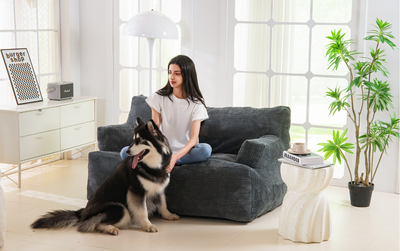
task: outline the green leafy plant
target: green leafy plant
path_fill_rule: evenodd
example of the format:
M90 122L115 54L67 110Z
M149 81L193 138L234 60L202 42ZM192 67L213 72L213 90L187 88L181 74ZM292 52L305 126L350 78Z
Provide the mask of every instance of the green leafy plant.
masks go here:
M328 38L331 42L327 45L328 69L337 70L340 64L344 63L349 71L350 75L350 82L346 89L341 90L339 86L326 92L326 96L333 98L334 100L329 107L329 114L333 115L337 112L345 111L350 120L353 122L355 131L355 144L346 143L346 139L347 128L339 137L339 131L333 131L333 140L328 140L328 143L319 143L322 147L319 151L325 152L325 160L333 155L333 161L341 163L341 159L344 159L350 174L351 182L356 185L370 186L374 179L383 155L388 147L393 138L400 138L399 131L399 125L400 119L396 117L395 112L388 123L375 119L377 112L382 112L389 111L390 107L394 108L392 103L389 84L387 81L383 81L376 78L372 79L373 74L380 72L384 77L388 77L389 71L384 67L385 59L385 50L379 47L386 43L393 51L397 46L390 40L394 38L391 32L392 24L376 19L375 29L368 31L369 35L363 39L376 42L376 46L369 49L369 57L365 57L363 62L355 60L355 56L361 53L349 49L353 41L344 39L345 34L341 34L341 30L333 30ZM352 172L344 153L345 152L352 154L351 148L355 148L355 155L354 172ZM362 150L364 154L365 173L360 174L360 163ZM374 152L380 152L379 158L375 165ZM365 133L361 134L361 123L365 124ZM357 105L355 101L356 96L360 96L360 101ZM366 113L366 117L361 117L364 110Z
M330 140L329 139L327 143L319 143L318 145L324 146L318 151L322 151L325 152L325 156L324 154L325 159L328 159L332 154L333 156L333 161L336 165L336 161L338 161L341 165L341 159L343 158L349 171L351 179L352 181L352 174L347 159L344 154L343 151L353 154L353 153L350 149L354 148L354 144L349 143L345 143L348 138L345 138L348 129L346 129L339 137L339 130L335 133L334 129L333 132L333 141Z

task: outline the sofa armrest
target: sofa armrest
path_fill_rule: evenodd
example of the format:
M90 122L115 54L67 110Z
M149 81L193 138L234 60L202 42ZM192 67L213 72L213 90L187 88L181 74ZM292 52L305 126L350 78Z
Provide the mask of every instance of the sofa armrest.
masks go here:
M88 172L87 195L88 200L92 197L94 193L101 185L114 171L118 165L121 161L121 158L119 152L99 151L94 151L89 153L88 160Z
M120 151L123 147L128 146L132 143L133 139L133 129L135 128L128 124L123 124L119 125L110 125L106 126L98 127L97 133L98 143L99 150L104 151Z
M252 139L246 140L241 146L237 158L237 162L251 167L255 169L262 168L275 164L278 158L282 156L283 147L283 143L280 138L273 135L267 135L256 139Z

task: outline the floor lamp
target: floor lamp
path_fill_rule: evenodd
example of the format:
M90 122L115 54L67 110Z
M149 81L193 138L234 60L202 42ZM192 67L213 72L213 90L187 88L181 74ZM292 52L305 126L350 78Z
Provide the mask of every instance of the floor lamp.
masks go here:
M126 25L123 32L124 35L142 37L146 37L148 42L150 55L150 94L153 92L152 87L152 58L153 52L154 42L156 38L165 39L178 39L178 30L176 26L173 21L161 13L152 10L139 13L131 18Z

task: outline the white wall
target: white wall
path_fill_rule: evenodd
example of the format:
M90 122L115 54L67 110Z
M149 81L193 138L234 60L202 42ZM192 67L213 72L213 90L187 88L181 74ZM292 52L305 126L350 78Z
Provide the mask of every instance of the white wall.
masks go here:
M81 67L80 50L80 33L79 10L79 0L60 0L60 14L61 45L62 55L61 59L62 69L62 74L61 79L65 81L73 81L75 88L74 95L78 96L81 95L81 87L80 83L81 79L80 71Z
M225 70L225 62L230 59L226 52L226 0L185 0L182 7L184 27L183 26L182 52L192 57L196 65L200 85L208 106L225 106L231 104L231 81L226 81ZM99 97L99 125L114 124L118 122L112 120L113 90L114 85L113 78L113 1L109 0L85 0L79 2L79 9L74 11L79 11L80 51L71 51L72 54L79 54L80 60L80 90L82 95L95 96ZM384 157L375 180L375 191L398 192L399 160L399 142L394 142L388 150L388 155ZM398 15L399 5L398 0L369 0L367 8L369 18L364 22L368 24L374 23L376 17L382 18L392 23L395 29L393 31L394 36L399 37L400 24ZM389 81L391 85L396 114L400 116L399 101L399 49L394 52L388 52L387 67L391 73ZM347 173L342 180L334 180L332 185L347 186L348 179ZM395 43L400 45L397 37Z
M375 184L379 186L378 190L382 191L399 192L399 170L400 164L399 160L400 150L400 144L399 140L395 140L390 146L388 150L388 155L385 155L377 173ZM399 0L387 0L383 1L375 0L373 1L369 0L367 23L370 24L374 24L377 17L392 24L393 28L392 30L395 37L393 41L397 46L397 48L400 48L400 37ZM400 91L399 84L399 56L400 52L399 49L392 50L386 44L385 51L387 55L387 62L386 67L390 73L389 78L387 79L390 84L391 89L393 104L396 109L391 111L391 116L395 110L397 117L400 117L400 99L399 95ZM387 122L390 119L388 115L384 116L380 116L377 118ZM367 44L368 48L372 44Z
M400 150L400 144L399 140L395 140L390 146L388 150L388 155L384 155L383 160L380 166L374 183L379 186L379 191L399 192L399 170L400 164L399 160ZM388 0L382 1L376 0L369 1L368 9L367 24L375 24L375 19L378 18L393 24L393 34L396 38L392 41L400 48L400 35L399 0ZM386 55L387 53L386 67L390 73L389 77L387 80L390 85L393 103L395 109L390 111L392 116L394 110L398 118L400 116L400 105L399 70L399 56L400 52L399 49L392 50L386 44L385 49ZM377 118L386 121L390 120L389 115L380 116ZM368 48L373 44L367 44Z
M206 102L207 106L214 107L221 107L230 105L227 89L229 89L225 80L225 35L226 33L224 16L226 16L224 1L206 0L200 1L193 1L193 9L187 10L190 11L193 21L193 28L189 32L192 36L193 43L192 48L193 53L192 58L195 63L200 87Z
M88 96L94 96L98 97L98 125L100 126L114 123L112 122L113 88L113 21L112 17L113 11L113 5L111 0L87 0L83 1L79 1L80 37L81 89L81 95Z

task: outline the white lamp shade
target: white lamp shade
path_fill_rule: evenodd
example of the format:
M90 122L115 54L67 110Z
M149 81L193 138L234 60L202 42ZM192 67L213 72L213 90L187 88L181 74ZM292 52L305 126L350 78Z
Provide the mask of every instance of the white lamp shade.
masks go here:
M124 29L123 34L125 35L143 37L150 38L173 39L178 39L178 30L176 26L171 19L159 12L151 11L146 11L138 14L134 16L129 20Z

